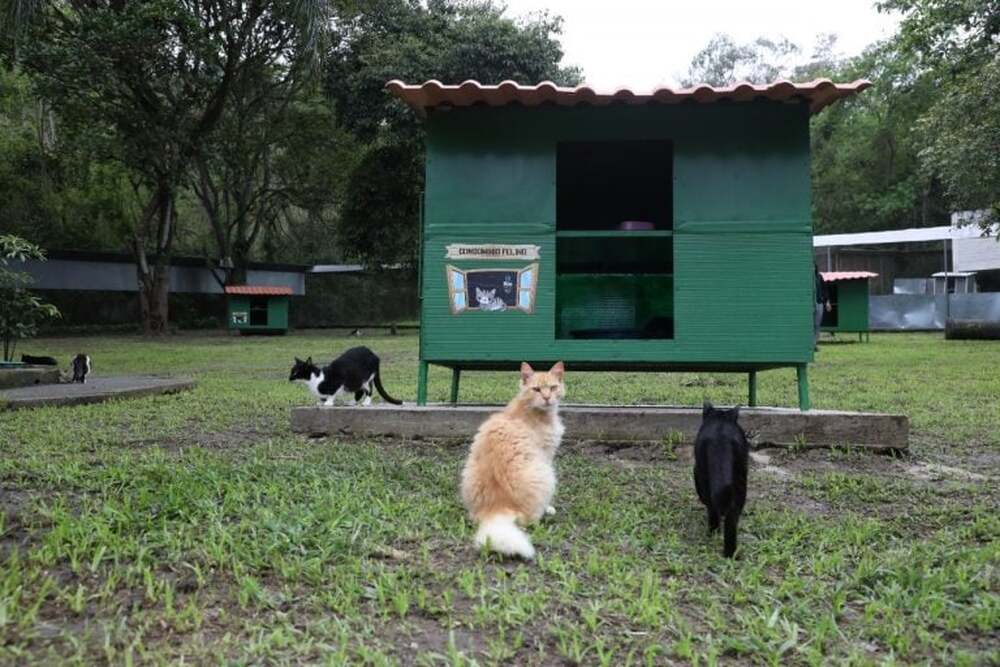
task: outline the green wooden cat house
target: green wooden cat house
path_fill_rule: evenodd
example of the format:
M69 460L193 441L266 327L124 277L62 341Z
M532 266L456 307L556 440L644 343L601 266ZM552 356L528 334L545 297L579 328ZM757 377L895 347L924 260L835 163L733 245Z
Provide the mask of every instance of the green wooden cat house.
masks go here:
M841 271L837 272L821 272L821 277L827 287L832 309L822 315L821 330L830 333L857 333L859 341L867 340L870 334L869 309L870 279L877 277L877 273L865 271Z
M227 325L230 331L237 331L241 335L268 334L285 334L288 329L289 304L293 291L290 287L254 285L231 285L224 288L227 299Z
M418 403L425 404L428 364L452 368L451 401L457 401L462 370L515 369L523 359L541 366L563 359L569 370L716 371L748 373L750 405L756 404L756 372L785 367L797 369L800 408L809 409L807 367L813 356L813 258L810 201L809 117L815 112L870 85L866 80L843 85L824 80L801 84L706 86L641 94L625 89L603 94L587 87L523 86L509 81L498 85L389 82L386 88L423 117L426 124L426 178L421 226L421 322Z

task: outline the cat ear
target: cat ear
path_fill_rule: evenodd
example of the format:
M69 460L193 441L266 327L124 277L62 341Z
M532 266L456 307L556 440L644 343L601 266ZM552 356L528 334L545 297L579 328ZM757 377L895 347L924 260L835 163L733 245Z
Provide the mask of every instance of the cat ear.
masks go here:
M313 361L311 356L307 357L307 358L305 363L310 365L314 362Z
M703 404L703 418L709 416L713 411L713 407L711 403L706 399Z
M526 383L530 377L534 374L534 371L530 365L526 362L522 362L520 369L521 375L522 383Z
M295 363L298 364L299 364L303 363L301 359L299 359L296 355L295 359Z
M730 412L731 419L734 423L738 421L740 412L740 406L735 406Z
M565 369L563 361L559 361L551 368L549 372L560 381L564 380L563 379Z

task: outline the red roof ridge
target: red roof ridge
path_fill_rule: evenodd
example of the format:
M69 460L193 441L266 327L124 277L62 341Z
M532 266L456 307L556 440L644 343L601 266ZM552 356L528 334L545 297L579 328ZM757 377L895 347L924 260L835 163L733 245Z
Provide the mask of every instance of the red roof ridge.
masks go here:
M835 271L831 272L819 272L825 282L833 282L843 280L866 279L876 277L880 274L868 271Z
M258 285L230 285L224 287L224 293L229 294L264 296L289 296L293 294L292 287L282 286Z
M500 106L516 101L531 106L550 101L562 106L572 106L582 103L601 105L617 101L633 104L640 104L649 102L674 103L689 99L697 102L708 103L726 99L745 101L759 97L780 101L799 96L809 101L811 111L815 113L839 99L853 95L871 86L871 81L862 78L851 82L837 83L827 78L818 78L810 81L797 83L784 79L762 84L740 81L727 86L716 86L702 84L686 87L657 86L650 91L638 91L628 87L600 91L586 84L573 87L559 86L549 80L534 84L522 84L508 79L496 84L483 84L471 78L459 84L445 84L435 78L420 84L408 84L396 78L386 84L385 88L420 113L439 105L467 106L480 102L493 106Z

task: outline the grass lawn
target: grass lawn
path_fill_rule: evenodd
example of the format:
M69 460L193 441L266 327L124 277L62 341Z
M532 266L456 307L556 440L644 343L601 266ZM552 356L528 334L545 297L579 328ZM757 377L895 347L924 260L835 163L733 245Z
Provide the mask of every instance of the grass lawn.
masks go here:
M93 356L96 374L152 372L193 375L200 384L190 393L89 406L0 413L0 663L455 664L1000 664L1000 343L943 340L940 335L873 335L870 344L824 344L811 373L815 407L904 412L912 418L911 454L902 458L838 451L763 450L753 464L738 560L722 559L720 538L706 536L703 511L694 493L689 453L666 442L653 444L567 443L558 458L557 515L530 530L540 556L532 565L476 554L456 489L465 447L458 444L303 438L289 432L288 408L307 401L303 388L286 382L293 355L327 359L360 340L316 332L269 339L182 335L151 343L135 338L45 339L26 346L26 351L66 358L80 350ZM723 404L744 401L745 377L723 375L567 374L569 402L700 404L704 397ZM382 356L384 385L399 398L415 398L416 337L360 338ZM470 373L462 381L463 400L504 402L514 389L516 374ZM795 405L794 372L763 373L758 390L762 404ZM449 373L436 368L431 374L431 400L445 400Z

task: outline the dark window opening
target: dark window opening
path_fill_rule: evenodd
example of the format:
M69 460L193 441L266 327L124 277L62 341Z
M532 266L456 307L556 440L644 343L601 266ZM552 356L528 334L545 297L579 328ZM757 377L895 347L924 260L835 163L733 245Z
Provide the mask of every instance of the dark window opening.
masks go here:
M250 304L250 326L268 326L268 297L251 297Z
M673 228L673 149L670 141L621 141L617 142L568 142L557 144L557 170L556 217L558 230L619 230L622 224L631 222L650 223L655 230L667 231Z
M673 296L673 145L666 141L624 141L620 142L564 142L557 146L556 203L557 242L556 251L556 336L562 339L674 339Z

